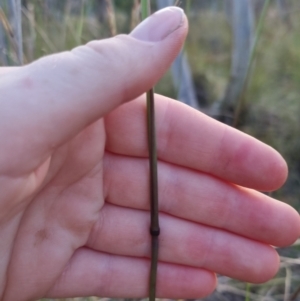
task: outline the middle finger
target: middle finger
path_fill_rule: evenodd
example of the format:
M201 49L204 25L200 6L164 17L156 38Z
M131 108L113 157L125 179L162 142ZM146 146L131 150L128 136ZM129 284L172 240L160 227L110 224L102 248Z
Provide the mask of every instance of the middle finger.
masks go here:
M225 182L210 175L167 163L158 162L159 196L159 210L168 214L203 224L223 229L248 238L257 240L275 246L284 246L293 243L298 237L300 232L299 215L293 208L256 191ZM105 200L109 203L120 206L146 210L150 209L149 192L149 164L147 159L135 158L110 154L106 154L104 175L105 181Z

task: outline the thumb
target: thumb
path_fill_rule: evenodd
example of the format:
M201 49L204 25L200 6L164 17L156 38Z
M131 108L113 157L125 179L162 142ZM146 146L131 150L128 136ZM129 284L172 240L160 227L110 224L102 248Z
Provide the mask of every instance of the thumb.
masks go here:
M54 148L62 144L73 137L85 127L106 114L124 102L132 100L152 87L164 73L178 54L184 41L187 31L187 20L181 8L171 7L157 12L145 20L129 35L122 35L100 41L93 41L84 46L77 47L71 51L45 57L29 65L8 72L0 73L0 93L1 97L0 108L0 137L1 141L0 154L0 172L6 172L18 169L20 173L31 171L44 161ZM14 157L13 161L7 159L8 154ZM20 166L24 166L24 170L20 170Z

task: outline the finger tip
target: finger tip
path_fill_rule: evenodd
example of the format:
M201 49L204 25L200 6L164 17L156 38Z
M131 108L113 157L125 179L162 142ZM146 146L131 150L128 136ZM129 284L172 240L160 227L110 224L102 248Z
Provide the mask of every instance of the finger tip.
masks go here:
M264 283L272 279L277 273L279 269L280 261L280 260L279 256L277 252L274 248L270 246L266 246L267 250L266 251L268 252L261 253L261 258L263 257L264 258L263 263L264 261L264 264L256 267L257 268L253 270L253 274L248 276L250 276L248 280L245 281L258 284Z
M285 182L288 176L288 167L286 162L279 152L271 147L261 143L262 148L259 159L257 156L255 163L256 171L256 180L257 178L256 184L254 188L258 190L268 192L276 190L280 188Z
M272 246L272 256L270 253L266 266L265 275L260 279L259 283L264 283L270 280L275 277L278 272L280 265L280 258L278 252Z
M208 272L209 275L207 275L208 283L207 287L207 291L206 291L204 296L202 297L205 297L213 293L214 290L216 289L218 282L216 274L212 272Z
M212 272L203 270L202 272L203 274L199 280L195 283L194 294L193 298L199 299L197 298L203 298L208 296L212 294L216 288L218 283L216 274Z
M211 294L215 290L217 283L217 279L216 274L212 272L207 270L184 266L176 266L176 274L173 269L168 271L169 276L167 282L164 276L162 280L158 276L158 295L163 298L182 299L180 298L196 299L203 298ZM165 274L166 270L162 273ZM169 268L167 265L165 268Z
M282 156L276 151L272 149L273 151L273 160L270 160L269 166L270 172L269 170L269 174L271 177L269 182L270 188L269 186L269 191L275 190L279 188L286 182L288 175L288 167L286 162Z
M272 191L277 189L283 185L287 178L288 170L287 165L283 157L272 147L246 134L242 134L238 131L223 127L224 129L222 144L223 150L221 159L224 159L224 169L226 172L226 176L233 178L231 181L237 184L262 191Z
M274 247L263 243L253 241L250 245L245 246L246 248L238 252L243 252L241 259L243 259L233 263L230 272L225 273L223 272L222 274L241 281L246 282L258 284L264 283L270 280L277 274L279 267L280 260L277 252Z
M282 224L282 228L280 232L286 234L284 235L280 235L280 240L276 245L276 246L281 247L286 247L292 245L300 236L300 218L299 214L295 209L288 205L284 203L281 203L282 207L281 211L284 217L285 222L283 223Z
M181 32L187 32L187 18L184 12L181 8L174 6L169 6L157 11L141 22L130 34L130 36L142 41L151 42L159 42L174 36L174 33L178 31Z

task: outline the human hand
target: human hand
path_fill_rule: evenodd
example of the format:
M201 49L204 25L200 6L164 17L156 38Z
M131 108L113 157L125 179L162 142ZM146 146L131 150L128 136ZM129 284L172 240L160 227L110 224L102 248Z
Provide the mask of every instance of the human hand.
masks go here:
M72 51L43 58L25 67L1 70L0 83L0 188L0 242L0 300L5 301L33 300L44 297L100 296L123 297L142 297L147 296L150 258L148 165L145 97L140 95L154 85L170 65L182 46L187 30L187 22L181 11L173 8L163 10L151 17L128 36L119 36L111 39L89 43ZM269 147L182 104L162 96L156 95L160 218L161 229L158 274L158 297L179 298L195 298L210 294L216 285L215 272L250 282L263 282L273 277L278 268L278 255L271 245L280 246L290 245L298 236L300 231L299 215L292 208L254 190L272 190L278 188L285 180L287 173L286 164L279 154Z

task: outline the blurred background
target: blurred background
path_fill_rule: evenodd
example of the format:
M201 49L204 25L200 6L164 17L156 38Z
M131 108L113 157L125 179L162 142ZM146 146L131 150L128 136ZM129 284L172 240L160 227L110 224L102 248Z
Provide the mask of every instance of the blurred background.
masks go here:
M184 9L190 21L190 30L184 47L169 71L156 86L156 92L172 97L186 103L218 120L247 133L270 145L279 151L288 162L289 176L285 185L277 191L270 193L274 197L300 210L300 137L300 1L295 0L151 0L152 12L163 7L176 4ZM140 5L138 0L0 0L0 66L14 66L29 63L38 58L52 53L71 49L94 39L101 39L110 37L120 33L127 33L138 24L140 17ZM213 295L203 300L211 301L258 300L300 300L300 242L296 242L293 246L277 250L281 256L281 268L277 276L266 284L258 285L243 283L220 275L217 290ZM100 300L92 297L73 300Z

